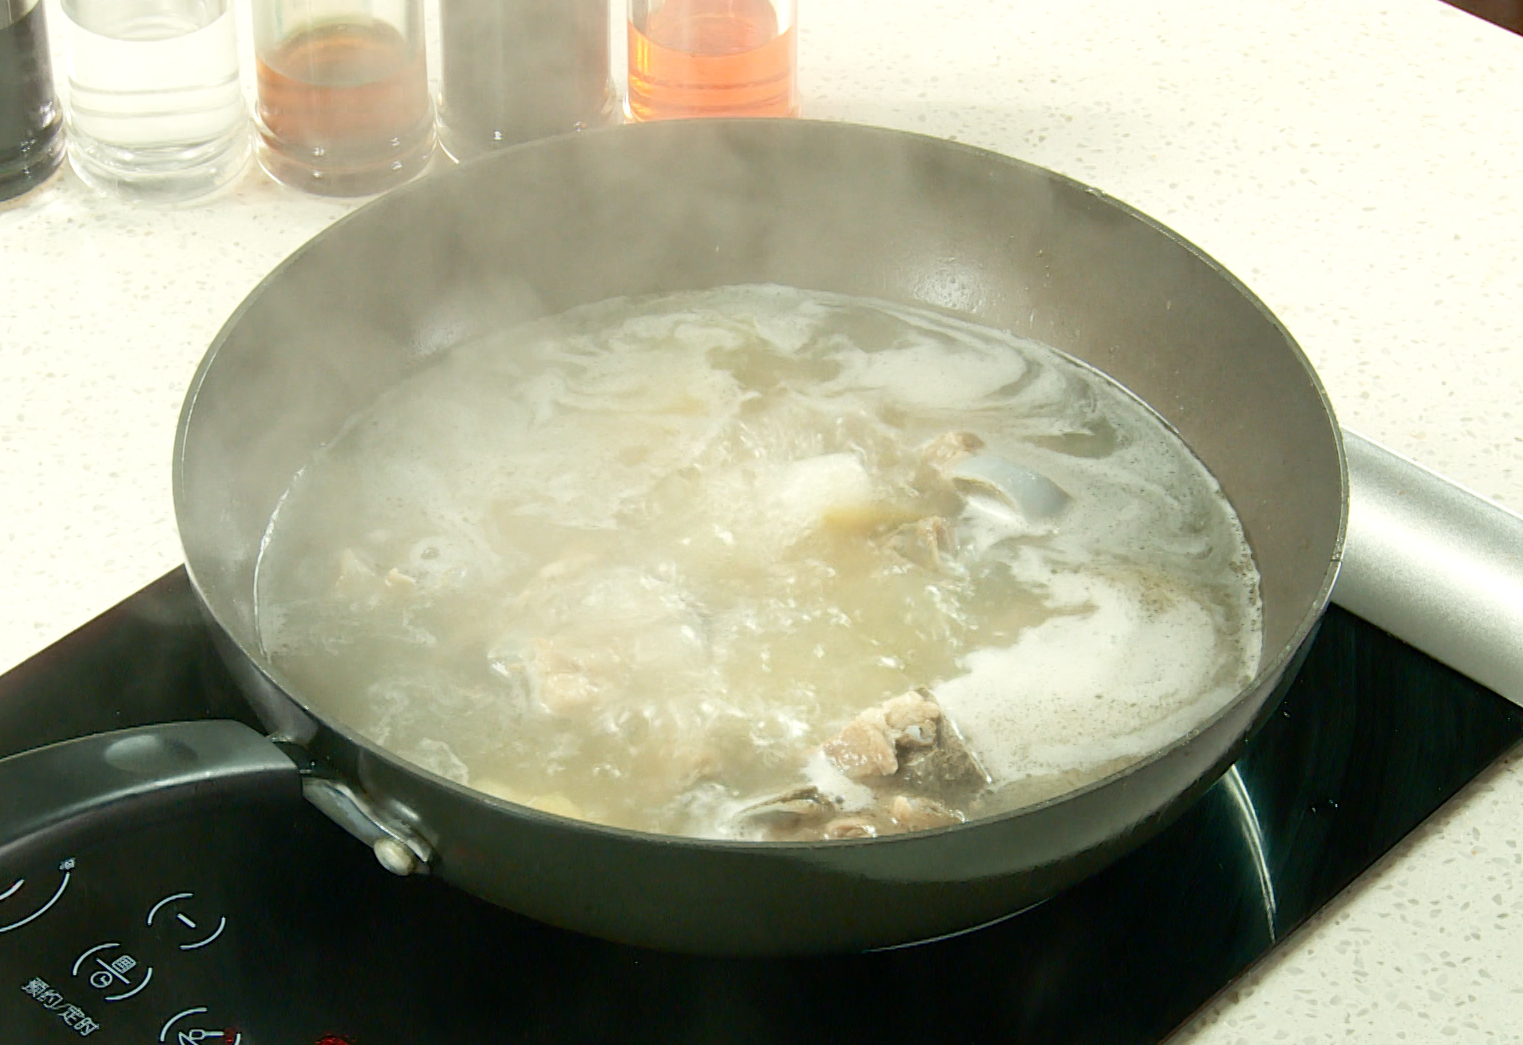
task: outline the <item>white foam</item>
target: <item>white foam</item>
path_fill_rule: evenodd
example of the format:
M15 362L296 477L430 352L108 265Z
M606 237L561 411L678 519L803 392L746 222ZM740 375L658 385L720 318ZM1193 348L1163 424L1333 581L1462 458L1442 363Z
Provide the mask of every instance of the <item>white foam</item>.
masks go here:
M1071 610L1024 631L1011 646L974 649L959 662L966 673L940 683L932 690L998 784L1081 768L1152 750L1154 728L1174 717L1185 703L1192 707L1222 693L1200 693L1202 679L1210 678L1219 655L1215 625L1208 611L1193 601L1180 600L1158 607L1144 590L1092 577L1054 576L1054 606Z
M970 406L1022 377L1028 366L1016 352L950 350L944 339L936 342L928 338L916 344L866 353L858 351L842 354L843 373L829 386L834 389L877 392L906 407L932 407L941 412Z
M865 784L852 780L831 763L822 751L815 751L806 763L804 774L809 783L842 812L855 812L866 808L874 802L876 795L872 788Z

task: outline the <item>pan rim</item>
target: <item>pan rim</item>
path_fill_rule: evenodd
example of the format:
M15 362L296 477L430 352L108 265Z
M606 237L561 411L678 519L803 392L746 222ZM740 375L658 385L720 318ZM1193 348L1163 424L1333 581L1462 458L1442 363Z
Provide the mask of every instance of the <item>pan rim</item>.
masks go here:
M836 853L864 847L916 846L947 835L1037 816L1118 783L1187 745L1238 709L1244 700L1281 680L1325 613L1341 566L1347 533L1350 483L1343 435L1321 377L1287 327L1250 288L1195 243L1140 210L1094 186L1019 158L965 143L907 131L846 122L785 118L747 119L701 120L708 130L736 129L744 132L771 125L788 130L774 133L843 133L898 139L924 147L965 154L986 163L1014 167L1095 197L1130 220L1141 223L1189 253L1266 319L1303 371L1328 421L1339 475L1340 492L1336 532L1320 585L1287 639L1236 694L1182 736L1105 776L1031 804L950 825L897 835L868 838L806 841L753 841L664 834L606 825L545 812L451 780L389 751L355 731L345 720L313 708L310 701L285 683L261 651L247 647L207 595L187 552L185 565L198 600L217 628L282 695L318 724L398 773L422 777L430 784L514 818L631 843L743 853ZM214 336L190 383L176 427L172 481L177 528L184 551L184 521L188 496L183 464L199 395L222 350L246 313L321 241L353 222L369 222L418 193L438 190L438 183L491 163L507 166L512 155L564 147L570 141L641 134L682 134L685 121L607 127L521 143L398 188L355 209L310 238L273 268L240 302ZM969 322L982 323L976 316L948 311ZM1272 705L1268 698L1256 721L1262 722ZM1248 738L1245 734L1233 741L1239 750Z

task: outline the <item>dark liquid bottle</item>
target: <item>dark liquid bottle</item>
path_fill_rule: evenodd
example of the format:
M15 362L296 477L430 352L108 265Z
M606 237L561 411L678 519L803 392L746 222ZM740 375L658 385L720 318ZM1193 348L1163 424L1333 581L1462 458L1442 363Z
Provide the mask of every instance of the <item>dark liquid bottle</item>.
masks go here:
M461 160L512 144L609 123L615 108L609 61L609 9L606 0L440 0L441 43L440 138L451 155Z
M64 156L61 114L55 98L46 35L45 12L42 0L0 0L0 200L14 198L50 177Z

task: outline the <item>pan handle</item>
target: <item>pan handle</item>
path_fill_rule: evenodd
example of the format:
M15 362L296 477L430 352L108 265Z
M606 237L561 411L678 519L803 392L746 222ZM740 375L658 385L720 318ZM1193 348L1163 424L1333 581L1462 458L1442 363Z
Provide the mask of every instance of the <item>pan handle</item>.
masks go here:
M1348 534L1340 573L1332 594L1333 601L1523 707L1523 538L1523 518L1354 433L1344 431L1350 482Z
M81 836L107 831L124 822L136 824L184 814L188 803L203 804L301 795L301 780L296 762L258 732L238 722L218 720L162 724L91 735L0 758L0 864L23 863L64 847Z
M395 816L389 816L361 791L327 775L298 745L275 741L236 721L217 720L161 724L85 736L0 759L0 865L63 846L65 840L102 830L109 821L140 823L184 814L187 802L220 804L256 798L303 797L372 849L382 866L396 874L426 873L433 854L428 845Z
M303 772L302 791L306 799L346 831L370 847L383 868L400 876L427 873L433 856L432 848L396 814L388 815L365 793L335 778Z

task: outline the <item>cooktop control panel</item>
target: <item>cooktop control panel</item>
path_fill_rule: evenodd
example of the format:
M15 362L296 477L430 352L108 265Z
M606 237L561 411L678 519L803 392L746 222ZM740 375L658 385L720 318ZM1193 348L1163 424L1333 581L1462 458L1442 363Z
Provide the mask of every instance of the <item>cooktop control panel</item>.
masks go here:
M8 1041L48 1043L69 1041L252 1045L264 1040L252 1031L251 1007L272 1002L244 994L245 980L233 972L256 935L249 924L262 916L255 897L229 885L241 878L223 872L265 859L249 849L254 840L245 826L216 818L130 829L89 848L53 854L44 862L22 867L0 867L0 990L11 995L2 1006Z
M398 877L381 869L370 851L289 790L236 804L190 801L152 822L129 818L106 819L79 845L13 866L0 856L0 1045L311 1045L464 1045L469 1042L524 1040L526 1024L554 1023L570 1004L536 982L526 955L543 956L557 980L579 961L605 966L601 976L579 984L599 994L641 965L644 953L561 932L483 903L429 876ZM618 1021L600 1007L589 1033L545 1041L619 1041ZM651 982L630 988L650 993Z

